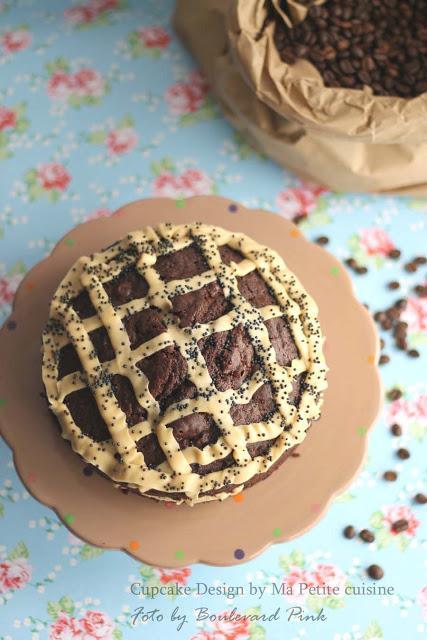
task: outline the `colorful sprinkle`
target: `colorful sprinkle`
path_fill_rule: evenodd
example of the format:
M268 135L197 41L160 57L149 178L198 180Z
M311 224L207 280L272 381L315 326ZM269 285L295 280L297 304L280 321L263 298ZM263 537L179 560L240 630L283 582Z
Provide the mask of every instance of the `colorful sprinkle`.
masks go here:
M233 213L237 212L238 208L238 206L234 203L232 203L228 206L228 210L232 213Z
M362 436L366 434L367 430L367 428L362 426L363 427L357 427L357 431L358 435Z
M6 399L1 397L0 398L0 408L5 406L6 404Z
M37 474L31 473L27 476L27 481L29 482L33 482L35 481L37 476L35 475Z
M185 554L183 550L178 550L176 551L175 552L175 558L178 559L183 559Z
M9 331L12 331L16 329L17 325L16 321L12 320L11 320L9 321L8 321L6 326Z
M321 504L316 502L311 505L311 510L314 511L318 511L320 509L321 505Z
M234 552L234 557L239 560L243 559L245 556L245 552L241 549L236 549Z
M135 551L140 547L140 543L136 540L131 540L129 543L129 549L133 551Z
M175 503L172 501L164 501L164 503L163 503L166 508L171 508L175 506Z
M291 237L292 237L296 238L301 236L301 232L296 228L292 228L290 232Z
M64 520L68 525L74 524L73 523L75 519L74 515L73 515L69 513L64 515Z
M33 290L35 286L33 282L26 282L25 285L26 289L29 291Z
M184 207L185 203L185 199L183 198L179 198L175 200L175 203L176 207L180 208Z
M235 502L240 503L244 501L244 497L243 493L239 493L235 495L234 494L233 498Z
M369 365L370 364L374 364L375 362L375 356L373 355L369 355L367 359Z
M282 531L281 528L277 527L273 529L273 536L276 537L280 537L282 535Z
M67 238L64 242L65 245L69 247L71 247L75 244L75 240L72 238Z
M341 269L337 266L335 266L331 268L331 275L333 275L335 276L339 274L340 270Z

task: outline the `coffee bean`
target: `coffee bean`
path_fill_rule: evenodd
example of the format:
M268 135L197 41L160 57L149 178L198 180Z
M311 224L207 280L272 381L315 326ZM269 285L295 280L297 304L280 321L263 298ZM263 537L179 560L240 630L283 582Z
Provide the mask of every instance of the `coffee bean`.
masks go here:
M354 526L350 525L349 525L344 528L343 533L344 537L348 538L346 539L351 539L355 537L356 533Z
M411 349L408 351L408 355L413 358L417 358L421 355L420 354L417 349Z
M380 338L380 345L381 349L383 349L385 345L385 343L384 339Z
M356 261L352 258L349 258L344 261L346 265L350 267L351 268L355 268L357 265Z
M394 522L393 521L391 528L395 533L399 533L403 532L407 530L409 525L408 521L405 519L400 519Z
M405 272L406 271L409 273L413 273L417 271L417 266L415 263L411 262L410 262L404 265Z
M382 354L379 359L379 364L382 365L386 364L390 361L390 357L388 355L384 354Z
M371 578L375 580L379 580L383 578L384 574L383 568L378 565L374 564L373 564L368 567L367 572L370 578Z
M357 274L361 274L362 275L367 273L368 271L367 267L363 266L357 266L355 270Z
M387 284L388 289L393 290L398 289L400 286L399 282L395 281L392 281Z
M384 480L392 482L396 481L397 477L397 473L394 471L391 470L389 471L384 472L383 476Z
M396 423L395 423L391 425L390 430L393 436L401 436L402 434L402 429L400 425Z
M417 493L414 497L415 502L423 505L427 503L427 497L425 494L421 493Z
M359 536L363 541L367 543L371 543L375 540L375 536L370 530L366 529L362 529L359 534Z
M396 341L396 346L401 350L402 350L406 351L407 347L407 341L402 337L398 337Z
M393 401L399 399L402 395L402 393L400 389L396 388L393 388L388 391L387 396L388 399Z
M419 256L414 258L413 262L418 265L423 265L427 263L427 258L424 256Z
M397 451L397 455L400 459L405 460L410 458L410 452L405 448L399 448Z
M393 306L397 309L403 310L406 308L407 304L407 300L405 299L400 299L396 301Z
M418 285L414 287L414 289L415 293L420 297L427 297L427 285Z
M389 252L388 256L389 258L394 259L394 260L399 258L401 255L401 251L398 249L393 249Z
M323 246L328 244L329 242L329 238L325 236L320 236L316 238L315 242L320 245Z

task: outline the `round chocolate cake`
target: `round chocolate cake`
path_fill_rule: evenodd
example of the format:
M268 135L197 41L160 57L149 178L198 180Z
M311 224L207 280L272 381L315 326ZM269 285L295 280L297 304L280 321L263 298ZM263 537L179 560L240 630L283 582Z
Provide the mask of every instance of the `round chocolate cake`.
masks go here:
M135 231L101 252L79 259L65 276L53 298L48 322L43 337L43 378L50 407L58 419L64 438L70 441L74 451L122 488L132 489L152 498L190 504L228 497L268 476L304 438L310 425L320 414L327 373L316 305L277 253L242 234L198 223L183 225L166 224Z

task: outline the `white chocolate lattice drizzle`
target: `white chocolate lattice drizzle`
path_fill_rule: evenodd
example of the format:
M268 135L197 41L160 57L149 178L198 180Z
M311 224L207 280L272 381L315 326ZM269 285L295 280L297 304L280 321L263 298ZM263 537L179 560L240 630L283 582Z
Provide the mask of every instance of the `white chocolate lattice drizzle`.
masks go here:
M78 260L62 281L51 303L50 318L43 336L43 378L50 406L60 422L63 437L71 442L73 449L115 482L156 498L191 504L208 500L223 499L239 491L256 476L269 470L289 449L303 440L311 422L319 418L327 370L322 350L323 344L316 305L276 252L260 245L245 235L198 223L186 225L166 224L133 232L104 251ZM249 378L238 388L218 389L202 355L200 341L218 332L230 331L239 325L243 327L255 351L257 365ZM193 390L192 397L183 397L165 407L150 392L150 376L144 372L149 358L168 347L178 349L186 366L186 382ZM196 291L215 282L227 304L226 312L212 320L183 327L173 302L174 297ZM196 245L207 268L197 275L178 280L161 277L156 267L156 259ZM194 413L207 415L217 431L217 439L200 448L192 444L181 448L171 424ZM253 395L267 383L270 387L275 408L264 421L248 424L233 424L233 407L249 403ZM281 317L285 319L298 354L287 367L279 364L265 321ZM126 327L132 315L155 307L164 326L163 331L138 345L133 344ZM255 308L241 293L238 282L254 270L258 271L276 303ZM123 275L131 271L138 281L123 304L118 304L113 288ZM162 459L157 462L146 461L143 447L138 445L148 437L154 440ZM73 351L77 366L61 373L60 362L64 349ZM131 425L117 395L118 386L125 390L134 415ZM260 455L251 456L247 446L270 440L272 444ZM220 250L225 245L241 254L239 260L222 260ZM304 378L297 402L290 400L295 380ZM101 359L97 349L100 331L109 344ZM82 415L87 409L93 431L80 427ZM202 473L204 465L219 466L224 468ZM80 409L70 400L80 394ZM81 311L83 298L87 309Z

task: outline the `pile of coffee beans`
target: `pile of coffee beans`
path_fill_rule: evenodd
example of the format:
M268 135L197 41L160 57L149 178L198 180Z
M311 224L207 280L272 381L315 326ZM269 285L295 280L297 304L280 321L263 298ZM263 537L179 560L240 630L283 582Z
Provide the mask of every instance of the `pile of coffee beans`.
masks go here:
M294 64L297 59L307 59L318 69L326 86L361 89L365 86L371 87L375 95L411 98L427 92L427 0L337 0L326 0L325 4L309 6L306 18L294 28L289 28L271 4L270 13L276 24L274 36L275 43L281 57L287 64ZM281 8L289 15L287 0L281 0Z

